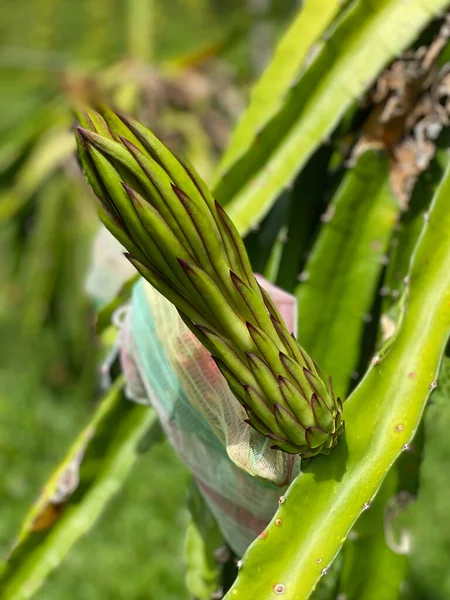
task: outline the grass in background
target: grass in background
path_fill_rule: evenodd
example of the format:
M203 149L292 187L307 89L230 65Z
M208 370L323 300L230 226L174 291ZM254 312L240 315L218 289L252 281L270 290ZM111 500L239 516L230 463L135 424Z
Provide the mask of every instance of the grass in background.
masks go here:
M188 515L185 507L189 475L167 443L163 441L141 457L122 491L112 502L93 531L75 547L61 567L49 579L46 585L35 597L40 600L59 600L64 597L85 600L101 598L138 600L157 598L161 600L181 600L188 598L184 583L183 544ZM0 352L3 359L0 371L0 534L0 554L5 555L31 502L38 496L41 486L92 412L94 402L81 394L76 384L53 387L48 384L48 368L58 368L51 362L58 348L50 329L40 336L39 346L14 345L12 332L7 333L4 326Z
M138 462L123 490L112 502L93 531L74 548L63 565L51 575L45 587L36 596L36 600L58 600L62 598L75 598L79 600L96 600L101 597L110 600L157 600L184 600L189 598L184 582L184 538L188 517L186 506L187 485L190 477L167 443L163 442L155 447Z

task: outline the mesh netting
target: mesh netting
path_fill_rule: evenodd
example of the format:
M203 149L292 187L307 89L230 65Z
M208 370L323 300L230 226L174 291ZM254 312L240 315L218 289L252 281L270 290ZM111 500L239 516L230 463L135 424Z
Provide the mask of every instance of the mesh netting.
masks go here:
M184 462L193 473L200 489L217 520L227 542L240 555L272 517L278 504L279 497L300 468L300 459L271 449L267 439L245 423L245 411L230 391L223 377L208 353L184 324L173 306L146 282L142 281L134 289L131 307L122 331L122 362L130 396L140 402L150 402L156 410L169 440ZM269 291L289 325L293 328L295 305L293 298L260 279L260 283Z

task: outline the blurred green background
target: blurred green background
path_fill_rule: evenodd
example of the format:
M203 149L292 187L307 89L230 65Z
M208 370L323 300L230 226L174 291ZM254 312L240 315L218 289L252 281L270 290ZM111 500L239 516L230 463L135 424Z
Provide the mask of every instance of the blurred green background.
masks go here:
M17 0L0 3L0 409L0 555L6 555L31 503L37 498L45 481L93 413L101 397L99 366L110 350L114 330L95 335L96 310L105 299L102 278L86 292L86 279L92 265L92 244L99 226L91 196L75 161L72 107L79 100L95 94L140 117L176 152L189 157L207 181L248 98L248 90L270 56L275 43L300 4L299 0ZM186 600L184 542L189 517L186 502L191 476L164 440L140 456L120 493L116 495L92 531L76 545L36 596L40 600L108 598L138 600ZM426 600L450 599L450 583L446 559L450 551L450 528L447 524L449 492L445 467L450 457L449 428L450 367L448 361L443 365L442 382L426 415L424 429L432 443L426 444L419 497L407 510L403 519L414 532L414 548L410 562L410 585L404 597ZM332 574L325 583L332 587Z
M30 504L36 499L44 482L92 413L99 400L99 365L109 343L94 336L95 300L86 294L84 285L92 258L91 247L98 225L90 196L73 157L71 103L94 87L108 100L141 116L174 148L188 155L208 178L246 101L247 88L269 58L273 45L297 5L296 1L188 0L19 0L0 4L0 290L0 554L6 555ZM186 505L190 475L165 441L139 459L123 490L116 496L90 535L78 544L36 597L48 600L65 598L154 599L169 600L189 598L184 581L184 538L188 520Z

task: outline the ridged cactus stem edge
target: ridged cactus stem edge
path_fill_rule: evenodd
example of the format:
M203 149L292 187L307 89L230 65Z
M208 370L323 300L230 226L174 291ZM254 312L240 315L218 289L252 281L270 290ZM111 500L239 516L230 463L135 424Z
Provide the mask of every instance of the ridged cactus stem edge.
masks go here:
M280 595L285 600L306 600L332 562L361 512L368 509L387 472L401 452L407 451L431 392L437 385L436 379L441 359L450 331L450 231L450 168L444 179L435 195L430 213L414 254L407 283L405 315L393 342L385 353L375 357L371 368L346 403L346 436L330 457L315 459L294 481L269 526L250 547L242 559L237 580L226 596L227 600L270 600Z

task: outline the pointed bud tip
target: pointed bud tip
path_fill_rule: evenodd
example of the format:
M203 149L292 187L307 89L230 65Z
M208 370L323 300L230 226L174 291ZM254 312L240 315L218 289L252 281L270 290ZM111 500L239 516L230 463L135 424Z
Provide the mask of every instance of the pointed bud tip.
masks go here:
M217 200L214 200L214 205L219 218L227 229L229 229L230 225L229 224L229 220L230 220L226 211L222 206Z
M250 362L254 364L261 360L255 353L249 351L245 351L245 354L247 358Z
M247 321L246 322L246 326L253 340L253 334L257 334L256 335L259 333L257 327L254 326L251 322Z
M124 251L124 255L137 269L140 266L145 268L148 269L148 267L141 261L133 256L134 255L130 253L126 251L125 253Z
M279 384L283 385L287 385L289 381L284 375L280 374L277 378Z
M192 265L186 260L182 258L178 257L177 260L178 262L185 272L193 272Z
M282 413L294 420L299 426L301 426L300 424L294 415L284 406L278 403L274 403L273 405L273 409L275 414L276 419L277 418L277 414Z
M246 392L255 396L262 399L261 395L259 393L252 385L248 384L243 384L243 387Z
M86 146L90 143L90 137L91 131L79 125L80 126L76 126L76 132L81 142Z
M189 201L190 199L181 188L178 187L175 183L171 182L170 181L171 188L181 201Z
M218 367L219 369L223 366L225 366L223 361L219 358L211 354L211 357L212 359Z
M212 330L207 327L203 325L194 323L193 325L197 330L206 335L218 337L220 337L212 331Z
M139 262L141 261L139 261L133 257L133 255L128 252L124 252L124 257L134 266L142 264Z
M241 282L241 281L237 274L231 269L230 268L229 273L230 277L234 285L237 286L235 285Z
M331 374L328 378L329 387L331 395L333 402L336 402L334 401L340 402L340 400L339 398L335 399L335 395L333 385Z
M119 138L123 145L133 154L138 153L142 154L138 148L129 140L123 136L122 135L118 135Z
M79 124L76 128L77 131L82 138L88 141L90 141L99 135L96 132L86 128Z
M147 204L143 198L132 188L125 183L126 182L120 181L121 185L127 194L131 201L133 203L142 207L146 204Z
M280 351L279 351L279 358L283 365L286 366L289 362L289 358L284 352Z
M123 181L120 182L121 185L130 197L134 197L136 193L134 190Z

